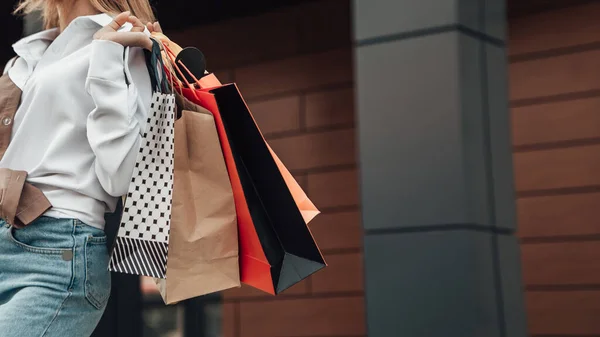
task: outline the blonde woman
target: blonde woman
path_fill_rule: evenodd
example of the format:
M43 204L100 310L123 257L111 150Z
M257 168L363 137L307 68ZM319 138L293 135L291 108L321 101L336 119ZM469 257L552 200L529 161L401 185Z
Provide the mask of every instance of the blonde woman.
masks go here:
M0 148L0 169L10 172L26 172L27 193L38 191L51 207L25 227L8 220L4 208L0 211L0 275L0 337L79 337L91 335L106 306L110 291L110 277L107 267L109 258L104 230L104 214L115 209L119 197L126 194L150 105L152 91L143 50L152 46L147 27L153 28L154 18L148 0L22 0L16 13L26 13L36 10L42 10L47 30L22 39L13 46L16 56L5 68L0 96L6 103L7 95L18 95L12 116L5 103L0 108L0 135L8 129L10 142L5 149ZM6 193L1 195L0 207L7 207Z

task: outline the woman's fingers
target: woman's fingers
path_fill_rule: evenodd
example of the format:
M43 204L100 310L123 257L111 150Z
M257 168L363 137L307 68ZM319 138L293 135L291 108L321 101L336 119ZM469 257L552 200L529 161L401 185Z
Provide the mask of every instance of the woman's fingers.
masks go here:
M149 22L146 25L146 27L150 33L163 33L162 28L159 23L160 22L153 22L155 23Z
M117 31L124 25L128 22L132 24L133 27L131 31L134 32L143 32L146 27L137 17L132 15L129 11L121 13L114 18L106 27L111 29L113 31Z
M155 32L163 33L162 28L159 23L158 21L154 23L153 26Z
M151 50L152 48L152 42L149 36L142 32L118 32L106 37L111 41L116 42L125 46L134 47L139 47Z
M146 28L142 22L137 17L133 16L129 16L128 20L127 21L133 25L132 32L143 32L145 29Z
M145 29L147 29L151 32L155 32L157 28L162 31L157 23L149 23L145 25L136 17L132 16L130 12L123 12L116 16L111 23L99 30L94 36L95 39L111 40L112 41L130 47L139 47L151 50L153 45L152 41L149 36L145 33ZM130 32L120 32L118 31L122 26L128 22L133 26Z
M129 19L131 16L129 10L125 12L121 13L115 17L111 23L109 23L107 27L109 27L113 30L116 31L122 27L125 23L129 21Z

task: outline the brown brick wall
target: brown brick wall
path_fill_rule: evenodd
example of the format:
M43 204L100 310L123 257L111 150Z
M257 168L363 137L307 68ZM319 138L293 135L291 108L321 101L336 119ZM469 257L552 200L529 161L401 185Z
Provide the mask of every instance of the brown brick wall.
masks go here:
M238 83L267 139L323 213L310 226L330 264L328 268L277 297L268 296L246 287L224 292L224 337L358 337L366 335L363 292L362 241L355 153L352 57L350 42L350 6L347 0L322 0L257 17L238 19L171 35L176 41L201 47L207 56L209 65L224 82L234 81ZM530 336L600 336L600 286L600 62L600 4L588 4L539 14L515 17L510 22L510 96L512 108L515 176L518 195L518 219L522 250Z
M531 336L600 336L600 195L600 19L600 3L590 4L515 18L510 21L510 92L512 111L515 177L518 194L518 216L528 312L529 329Z
M309 225L329 264L328 268L276 297L268 296L247 287L223 292L224 337L359 337L366 336L363 291L362 243L356 163L352 54L350 42L350 0L322 0L249 18L237 19L210 26L170 34L172 38L182 44L198 46L206 54L208 65L223 82L234 81L238 84L267 140L323 213Z

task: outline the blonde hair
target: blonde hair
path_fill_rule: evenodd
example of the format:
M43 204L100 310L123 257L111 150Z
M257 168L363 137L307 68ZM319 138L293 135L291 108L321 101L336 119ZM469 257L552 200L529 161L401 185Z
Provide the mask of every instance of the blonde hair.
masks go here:
M151 6L148 0L88 0L95 9L103 13L115 15L125 11L130 11L135 16L139 18L143 23L155 21L155 17ZM40 10L43 18L46 29L59 27L59 17L58 6L62 3L74 0L21 0L15 11L15 14L19 13L28 14L32 12Z

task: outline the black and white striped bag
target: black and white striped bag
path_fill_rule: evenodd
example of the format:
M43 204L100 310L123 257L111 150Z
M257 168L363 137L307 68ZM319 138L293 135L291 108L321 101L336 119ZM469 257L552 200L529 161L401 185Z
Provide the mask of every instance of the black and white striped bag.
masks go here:
M148 112L146 131L143 136L131 182L124 204L123 214L111 255L109 266L110 271L160 278L165 278L166 272L172 201L174 158L174 144L175 98L170 89L165 75L159 45L155 40L152 52L147 52L147 62L154 91L151 106Z

